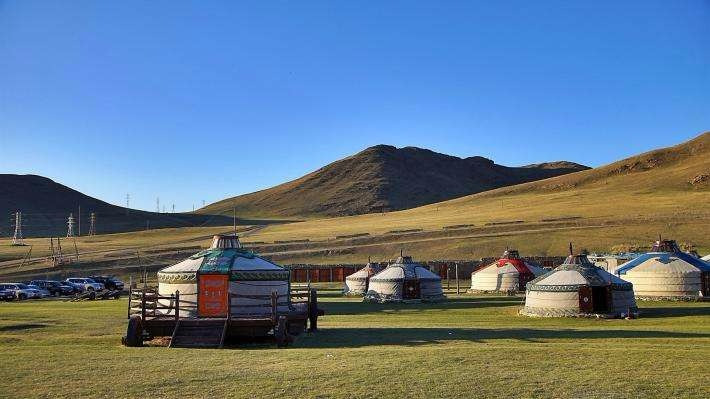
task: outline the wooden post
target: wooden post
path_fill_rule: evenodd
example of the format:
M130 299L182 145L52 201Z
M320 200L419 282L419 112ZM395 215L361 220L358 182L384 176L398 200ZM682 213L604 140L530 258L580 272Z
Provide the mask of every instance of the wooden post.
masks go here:
M132 292L132 276L130 276L129 285L129 294L128 301L127 318L130 319L131 313Z
M450 268L448 262L446 265L446 270L447 286L447 290L451 289L450 288Z
M277 313L278 299L278 295L276 291L272 291L271 296L272 317L272 320L275 325L277 321Z
M455 263L456 282L456 292L458 296L460 293L459 275L458 266L458 262Z
M317 293L316 289L309 289L308 306L309 330L311 332L316 332L317 328L318 308Z
M179 290L176 290L175 295L175 320L176 322L179 320L180 306L180 295Z
M145 320L146 316L146 291L145 286L143 290L142 290L141 309L141 314L142 320Z

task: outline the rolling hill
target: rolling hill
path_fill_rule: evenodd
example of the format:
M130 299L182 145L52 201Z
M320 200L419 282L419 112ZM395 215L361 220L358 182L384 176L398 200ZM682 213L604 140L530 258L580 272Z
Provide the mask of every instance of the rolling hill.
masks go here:
M12 233L11 229L14 224L13 213L19 210L23 216L23 234L27 237L50 236L64 236L67 231L67 218L72 212L78 223L79 207L81 207L81 232L88 233L90 213L95 212L97 216L97 233L107 233L143 230L148 223L151 228L180 227L202 225L228 225L233 222L230 218L188 214L157 213L128 209L107 203L55 182L49 178L33 175L0 174L0 213L4 219L0 230L6 236Z
M589 167L565 161L537 164L520 167L509 167L496 164L491 160L481 157L460 158L414 147L398 148L386 145L378 145L364 150L354 155L332 163L298 179L264 190L227 199L211 204L197 211L203 214L231 214L236 207L238 214L253 217L300 217L353 215L407 209L497 188L585 170Z
M518 247L521 251L538 255L563 254L569 241L591 250L608 251L615 246L624 244L646 246L660 233L696 247L702 255L710 251L710 237L707 233L710 220L710 131L676 146L651 151L600 167L575 173L488 191L403 211L313 220L267 227L250 236L249 241L268 242L310 239L310 244L302 251L281 252L277 255L289 262L338 262L355 261L372 255L374 259L388 259L402 248L422 259L465 259L474 256L495 256L508 245ZM337 236L360 236L357 240L331 241ZM330 250L318 252L319 245ZM403 231L413 231L405 234L392 234Z

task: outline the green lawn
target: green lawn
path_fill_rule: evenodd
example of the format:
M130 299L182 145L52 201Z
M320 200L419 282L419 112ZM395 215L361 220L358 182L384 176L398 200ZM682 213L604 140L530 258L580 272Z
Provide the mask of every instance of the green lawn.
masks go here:
M640 303L644 317L636 320L559 319L534 319L517 316L521 298L485 296L459 296L440 304L394 305L365 304L354 298L329 297L321 300L327 314L320 322L321 332L300 336L294 345L284 350L267 343L245 344L222 350L171 349L163 347L126 348L119 345L125 326L125 300L72 303L57 301L0 303L0 374L0 397L237 397L362 398L399 397L595 397L691 398L710 397L707 361L710 356L710 303Z

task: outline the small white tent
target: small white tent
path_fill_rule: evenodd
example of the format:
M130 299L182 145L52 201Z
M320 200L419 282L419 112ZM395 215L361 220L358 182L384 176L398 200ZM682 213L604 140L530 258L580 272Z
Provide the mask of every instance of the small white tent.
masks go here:
M370 278L368 291L364 299L368 301L385 302L412 301L437 301L445 298L441 283L441 278L407 256L400 256L395 262L376 275Z
M372 264L368 258L368 262L365 267L346 277L345 284L344 294L349 295L363 295L367 293L369 285L370 278L382 270L382 268L377 264Z
M585 316L618 317L638 313L632 284L621 279L592 264L585 255L569 255L564 263L550 272L538 277L527 284L525 306L520 314L530 316L557 317L576 317Z
M539 266L521 258L517 250L511 249L505 251L502 257L489 265L475 271L471 274L471 292L502 292L521 291L525 290L525 285L534 278L546 272L546 271Z
M216 235L209 249L200 252L174 265L161 269L158 273L158 291L160 296L170 296L179 290L180 300L180 317L212 317L214 312L224 311L226 301L231 301L227 307L233 315L257 314L269 312L270 299L265 299L261 296L276 292L279 297L289 298L289 271L242 248L236 235ZM287 311L289 305L287 300L279 300L278 311ZM169 305L170 300L161 300L161 304Z
M710 297L710 264L689 254L681 251L674 240L660 240L654 243L651 252L642 255L620 266L615 272L618 276L634 284L634 289L637 297L641 299L653 299L657 300L672 299L686 299L693 300L703 296Z

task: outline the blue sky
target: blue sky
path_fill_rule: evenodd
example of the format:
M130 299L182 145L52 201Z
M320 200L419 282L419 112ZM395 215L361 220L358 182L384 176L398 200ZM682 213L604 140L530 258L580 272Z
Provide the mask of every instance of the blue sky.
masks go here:
M596 166L651 149L685 141L710 128L710 2L702 1L608 1L592 2L544 1L385 2L381 1L265 2L123 2L0 1L0 173L31 173L43 175L93 196L121 205L130 192L131 206L154 211L156 197L179 210L281 183L375 144L411 145L459 156L483 155L508 166L563 159Z

